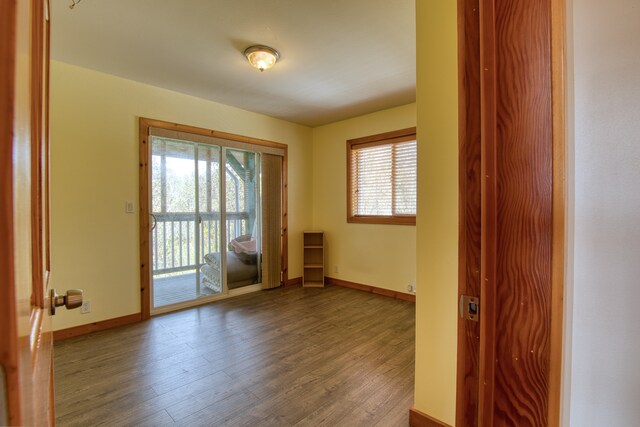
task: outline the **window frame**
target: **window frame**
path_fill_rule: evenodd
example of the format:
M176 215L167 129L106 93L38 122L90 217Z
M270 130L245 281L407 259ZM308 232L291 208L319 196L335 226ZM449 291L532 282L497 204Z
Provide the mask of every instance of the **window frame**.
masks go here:
M352 151L356 148L371 147L381 145L388 145L415 140L417 144L416 131L416 127L403 129L349 140L346 141L347 162L347 223L381 224L404 225L416 225L416 214L408 215L393 214L391 215L355 215L352 211ZM416 156L417 154L417 145L416 146Z

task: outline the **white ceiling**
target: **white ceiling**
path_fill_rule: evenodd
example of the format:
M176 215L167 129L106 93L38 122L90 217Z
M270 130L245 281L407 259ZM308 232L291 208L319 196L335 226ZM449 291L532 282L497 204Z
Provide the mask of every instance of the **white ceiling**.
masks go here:
M52 58L58 60L229 105L310 126L316 126L415 101L415 0L83 0L70 10L71 0L52 0ZM241 52L251 44L265 44L280 50L281 59L274 68L261 73L250 66Z

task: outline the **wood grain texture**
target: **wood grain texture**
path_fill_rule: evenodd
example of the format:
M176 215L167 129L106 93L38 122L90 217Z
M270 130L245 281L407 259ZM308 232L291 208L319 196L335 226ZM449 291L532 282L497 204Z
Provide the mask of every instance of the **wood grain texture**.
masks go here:
M413 397L415 310L411 303L334 286L321 289L284 287L241 296L153 318L149 321L62 341L56 343L57 425L62 426L107 425L215 425L260 426L325 425L406 426Z
M507 0L500 2L482 2L483 84L483 113L487 113L483 125L483 158L486 189L483 200L486 218L483 224L484 289L482 303L483 340L487 339L485 352L480 351L484 376L480 380L489 383L486 399L481 404L481 425L546 426L548 422L551 297L552 172L552 125L550 27L550 0L531 2L520 0Z
M44 262L47 274L51 271L50 218L50 107L50 67L51 45L50 41L51 25L51 11L50 0L44 0L45 14L44 27L44 35L46 42L44 46L45 50L44 55L44 90L44 128L43 132L44 142L44 150L43 161L45 173L44 178L44 246L46 251ZM46 280L45 295L49 288L48 283L49 281L47 276Z
M14 243L13 157L14 96L8 94L14 94L15 78L16 13L17 1L1 1L0 6L0 235L4 236L0 240L0 282L3 286L0 290L0 322L3 332L0 336L0 364L5 373L7 397L7 420L0 420L0 423L21 424L18 368L17 323L16 319L15 286Z
M152 273L151 269L150 228L151 228L150 221L151 205L150 198L151 191L150 182L151 177L149 168L150 150L149 129L152 123L147 119L141 118L139 120L139 228L140 250L140 284L141 312L142 320L148 320L151 315L151 277Z
M481 118L481 205L481 254L480 347L478 413L478 425L484 427L492 427L494 422L495 369L496 309L497 215L497 175L496 130L497 80L495 10L494 2L481 0L480 4Z
M551 326L550 349L549 384L549 406L548 425L553 427L560 426L561 420L564 319L565 291L565 236L566 232L565 221L567 185L566 180L567 97L566 78L566 0L551 0L551 35L553 138L553 212L551 283Z
M44 307L45 294L44 296L44 265L42 261L44 257L44 222L43 218L44 208L44 173L42 161L45 156L44 150L46 133L44 128L45 120L45 92L45 43L44 6L42 2L34 2L33 15L33 22L31 26L31 41L32 57L30 62L31 68L30 112L31 126L30 132L31 142L31 230L32 242L31 246L33 267L32 282L32 305L41 309Z
M280 143L258 138L251 137L219 131L171 122L148 118L142 118L141 116L140 120L143 120L148 127L152 127L188 133L241 142L286 150L287 146L288 145Z
M410 409L409 422L410 427L448 427L448 425L418 410L414 406ZM462 423L457 425L463 425Z
M282 283L287 283L289 274L288 267L288 248L289 250L288 238L289 234L288 227L288 146L284 145L284 156L282 160L282 206L281 210L282 214L281 226L282 228L281 253Z
M348 288L376 294L405 301L415 302L416 295L399 292L373 286L361 284L331 277L325 277L325 283Z
M481 131L480 108L480 60L479 7L478 0L458 0L459 62L459 275L459 288L458 297L466 295L480 298L481 204ZM479 323L459 318L458 323L458 353L457 376L456 425L467 426L477 425L480 330Z
M34 0L29 2L5 1L0 6L0 234L0 322L2 329L0 336L0 362L3 373L4 398L1 424L18 425L46 425L51 416L51 362L52 358L51 317L46 307L46 288L48 281L46 254L48 239L46 235L47 206L45 193L47 186L48 110L47 106L49 33L46 19L46 0Z
M140 322L142 319L142 313L136 313L129 315L120 317L78 326L56 331L54 331L53 336L54 341L60 341L92 333Z

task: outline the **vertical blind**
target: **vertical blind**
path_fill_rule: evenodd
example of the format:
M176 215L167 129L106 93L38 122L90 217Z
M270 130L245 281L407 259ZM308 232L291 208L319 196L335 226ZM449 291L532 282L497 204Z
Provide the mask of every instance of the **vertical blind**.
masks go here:
M416 204L417 144L415 140L407 141L372 145L364 144L360 146L356 145L351 147L351 211L353 215L364 216L393 216L416 215Z
M277 287L281 285L282 258L281 253L282 239L282 157L263 153L261 166L262 176L262 192L263 196L262 203L262 288L267 289Z

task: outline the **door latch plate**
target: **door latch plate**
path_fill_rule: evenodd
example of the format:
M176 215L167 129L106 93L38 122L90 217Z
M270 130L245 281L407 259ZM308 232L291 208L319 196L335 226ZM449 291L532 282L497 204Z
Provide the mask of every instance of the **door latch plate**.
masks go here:
M477 322L479 319L479 298L465 295L460 296L460 316L464 319L473 321Z

